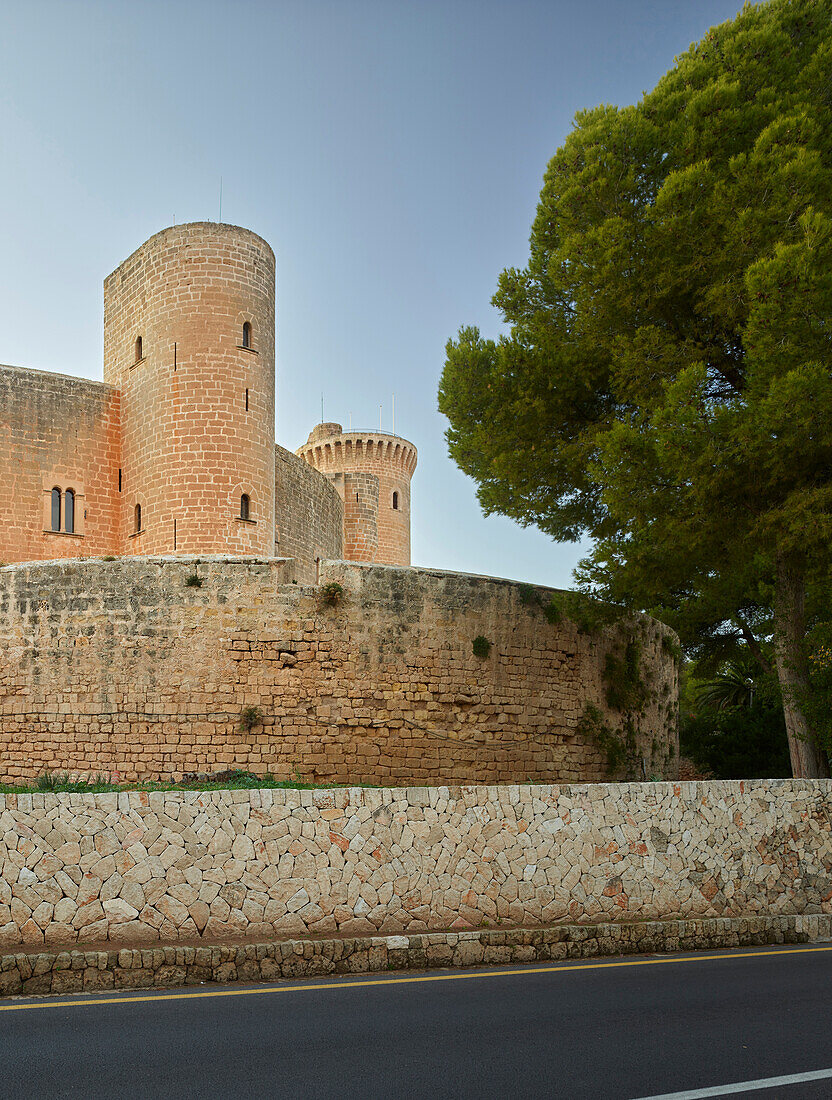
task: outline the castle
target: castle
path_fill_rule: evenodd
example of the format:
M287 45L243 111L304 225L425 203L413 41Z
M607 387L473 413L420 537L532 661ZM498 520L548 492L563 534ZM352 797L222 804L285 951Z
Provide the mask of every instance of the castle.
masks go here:
M0 781L30 777L48 769L148 778L233 766L342 782L499 781L607 778L623 758L609 753L609 737L626 728L626 756L634 773L672 775L676 760L676 668L668 631L650 619L593 633L541 613L552 593L505 581L410 568L410 487L417 449L405 439L379 432L344 432L337 423L320 423L295 455L275 443L275 257L267 242L248 230L214 222L165 228L141 246L104 281L104 382L0 366ZM638 715L621 716L608 701L603 677L629 642L637 646L650 700ZM333 607L320 599L327 583L344 597Z
M226 225L198 222L164 229L139 248L104 281L104 366L102 383L0 366L0 517L0 561L13 562L87 557L217 553L295 558L300 576L314 579L316 561L337 558L404 566L410 565L410 481L417 462L416 448L405 440L379 432L343 432L338 424L319 424L298 457L275 444L275 259L269 244L250 231Z

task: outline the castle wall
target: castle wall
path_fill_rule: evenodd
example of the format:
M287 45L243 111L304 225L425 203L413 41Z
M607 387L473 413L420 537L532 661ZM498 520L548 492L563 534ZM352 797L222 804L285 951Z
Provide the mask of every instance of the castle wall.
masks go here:
M805 930L828 935L832 895L829 780L729 782L382 789L185 791L0 796L0 946L113 942L120 944L237 936L372 935L382 933L579 922L586 927L527 941L561 946L544 957L565 957L566 943L600 936L597 921L616 925L603 931L607 954L649 949L679 950L671 936L705 936L702 925L665 932L647 921L724 919L722 946L730 946L754 922L801 914ZM436 935L420 965L511 961L504 955L484 956L483 945L470 935L459 940ZM160 965L128 950L107 968ZM71 991L73 985L22 987L24 992ZM145 982L128 973L124 985L152 984L153 974L147 970ZM22 991L17 970L5 993ZM248 979L275 977L254 967ZM386 944L371 943L370 958ZM247 976L227 971L218 980Z
M266 242L250 231L211 222L170 227L150 238L104 281L104 378L122 391L123 425L122 552L127 554L228 552L263 556L273 553L274 479L274 255ZM241 519L241 495L251 497L250 520ZM251 348L243 347L243 324L252 324ZM142 532L136 533L135 507L140 504Z
M333 475L334 483L343 494L344 508L344 558L349 561L375 563L379 555L379 531L380 481L377 475L368 471Z
M0 365L0 561L9 562L70 558L117 553L119 545L118 473L120 465L120 394L109 385L51 373ZM51 531L50 498L53 487L75 492L75 533Z
M585 635L572 623L551 624L519 585L457 574L328 563L321 567L321 582L338 582L345 597L333 607L323 602L321 589L291 584L293 562L202 558L199 564L167 558L8 566L0 575L0 781L30 779L47 770L153 778L236 767L288 777L297 769L310 781L410 783L602 780L610 776L609 753L592 731L578 726L590 703L612 724L622 718L607 707L606 656L624 644L616 629ZM639 775L673 776L677 765L676 667L665 627L643 618L637 630L643 676L651 701L635 722L632 748ZM482 634L494 647L484 660L474 655L472 642ZM202 587L185 584L196 570Z
M380 433L342 432L340 424L324 423L317 426L297 453L318 470L338 482L345 504L345 526L344 555L347 560L406 566L411 562L410 537L410 483L417 461L416 448L401 437Z
M291 452L277 445L275 451L275 557L294 558L297 578L301 583L314 584L317 577L316 560L340 559L343 555L344 506L334 484Z

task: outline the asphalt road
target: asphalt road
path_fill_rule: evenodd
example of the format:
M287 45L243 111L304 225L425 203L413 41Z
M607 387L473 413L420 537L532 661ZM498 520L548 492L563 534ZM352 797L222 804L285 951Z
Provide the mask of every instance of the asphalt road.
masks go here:
M649 1097L745 1096L794 1100L832 1095L832 946L748 949L740 952L602 960L542 966L420 973L172 991L0 1000L0 1099L84 1097L90 1099L133 1096L191 1098L255 1097L420 1098L552 1097L621 1100ZM792 1079L760 1090L738 1084L825 1071L826 1077Z

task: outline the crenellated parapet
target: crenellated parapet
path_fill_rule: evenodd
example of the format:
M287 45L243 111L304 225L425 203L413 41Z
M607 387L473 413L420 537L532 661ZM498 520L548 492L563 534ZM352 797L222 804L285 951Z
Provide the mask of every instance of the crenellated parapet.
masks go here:
M344 555L347 560L406 566L410 566L410 483L417 464L417 449L408 440L383 432L344 431L338 422L321 423L311 432L307 441L296 453L308 463L333 481L344 503Z

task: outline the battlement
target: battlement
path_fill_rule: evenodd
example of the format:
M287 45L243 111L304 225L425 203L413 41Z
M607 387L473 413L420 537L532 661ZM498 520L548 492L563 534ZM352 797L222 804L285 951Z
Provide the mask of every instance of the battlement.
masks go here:
M317 425L310 434L306 443L296 453L334 483L344 503L344 553L348 560L410 566L410 484L418 459L416 447L406 439L389 433L370 431L344 431L340 423L328 422Z

